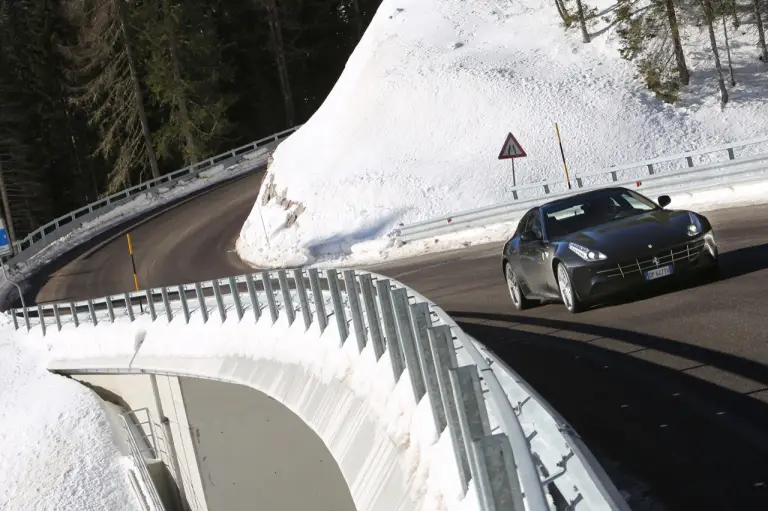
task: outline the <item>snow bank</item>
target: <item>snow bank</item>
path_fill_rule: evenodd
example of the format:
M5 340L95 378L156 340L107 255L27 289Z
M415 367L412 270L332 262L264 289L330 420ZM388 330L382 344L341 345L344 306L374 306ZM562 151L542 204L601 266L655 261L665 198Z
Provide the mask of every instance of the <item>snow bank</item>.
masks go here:
M591 21L592 43L582 44L577 25L567 33L562 28L553 2L540 0L454 2L447 0L384 0L330 95L313 117L274 152L274 160L252 213L244 225L236 246L241 257L255 266L283 266L309 263L349 256L355 243L379 238L395 226L512 199L513 179L510 162L496 160L507 133L512 131L529 156L516 162L517 185L562 177L562 167L553 123L558 122L571 172L582 172L755 136L768 132L768 116L763 102L766 78L758 73L752 26L730 33L734 66L744 79L731 92L731 102L722 113L718 102L706 32L689 26L684 33L688 61L693 80L675 107L655 99L635 77L635 65L620 59L610 0L589 2L603 12Z
M48 352L37 343L22 339L9 323L10 319L4 313L0 318L0 397L0 509L9 510L38 509L87 510L141 510L128 480L122 462L124 456L113 438L109 416L95 394L76 382L50 373L45 368Z

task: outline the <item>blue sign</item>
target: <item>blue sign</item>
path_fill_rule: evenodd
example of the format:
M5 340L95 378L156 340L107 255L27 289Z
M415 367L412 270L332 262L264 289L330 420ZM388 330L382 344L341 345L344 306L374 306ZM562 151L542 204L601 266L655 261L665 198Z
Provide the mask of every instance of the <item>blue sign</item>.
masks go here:
M0 219L0 256L11 254L13 252L4 223Z

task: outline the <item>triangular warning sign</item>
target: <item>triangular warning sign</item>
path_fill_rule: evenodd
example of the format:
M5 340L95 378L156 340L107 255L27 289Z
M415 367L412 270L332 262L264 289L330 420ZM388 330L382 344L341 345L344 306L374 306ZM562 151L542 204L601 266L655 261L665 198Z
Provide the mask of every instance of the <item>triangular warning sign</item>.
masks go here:
M527 155L523 148L515 138L513 134L510 132L507 137L500 153L497 159L504 159L526 157Z

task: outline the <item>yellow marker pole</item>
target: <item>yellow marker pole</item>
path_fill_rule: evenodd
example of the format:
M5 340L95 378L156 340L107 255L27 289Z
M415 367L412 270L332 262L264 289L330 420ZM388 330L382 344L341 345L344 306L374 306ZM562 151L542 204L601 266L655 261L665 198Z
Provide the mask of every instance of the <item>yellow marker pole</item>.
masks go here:
M130 233L126 233L126 236L128 245L128 249L131 259L132 264L133 276L135 291L139 292L139 284L135 262ZM141 312L143 313L143 306L140 299L139 301L140 307Z
M558 124L556 121L555 125L559 146L565 172L565 175L569 191L571 188L571 183L569 177L569 175L563 148L560 135Z

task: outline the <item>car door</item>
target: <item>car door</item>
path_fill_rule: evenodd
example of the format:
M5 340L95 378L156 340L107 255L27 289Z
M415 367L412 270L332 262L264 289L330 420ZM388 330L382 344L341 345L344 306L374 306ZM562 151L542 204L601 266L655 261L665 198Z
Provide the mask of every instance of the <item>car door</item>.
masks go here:
M542 223L539 211L537 210L532 212L525 227L526 230L532 231L537 235L537 239L520 242L520 264L523 276L531 292L538 295L546 293L547 287L547 278L548 262L546 246L543 240L543 232Z

